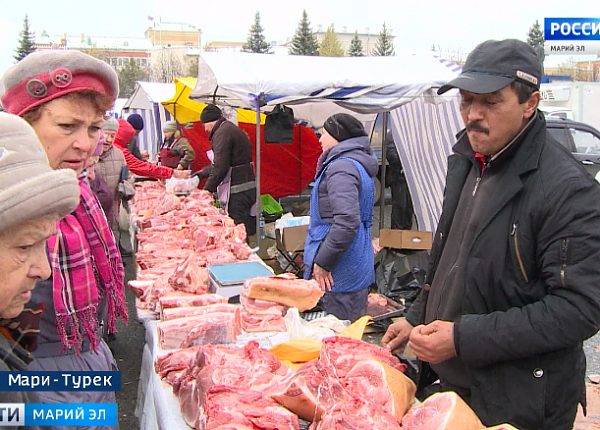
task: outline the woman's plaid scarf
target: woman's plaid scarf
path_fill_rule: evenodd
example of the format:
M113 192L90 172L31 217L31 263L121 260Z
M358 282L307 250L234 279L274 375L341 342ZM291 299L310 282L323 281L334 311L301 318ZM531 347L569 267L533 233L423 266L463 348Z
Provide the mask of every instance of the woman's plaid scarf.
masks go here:
M100 298L106 297L108 305L108 332L116 332L115 323L119 315L127 323L127 311L124 290L124 272L122 260L103 212L96 198L81 176L79 181L81 200L76 210L57 223L57 234L48 240L48 245L53 277L53 295L57 326L57 330L63 344L63 351L68 347L75 348L78 353L86 335L93 350L97 352L98 342L98 331L97 308Z

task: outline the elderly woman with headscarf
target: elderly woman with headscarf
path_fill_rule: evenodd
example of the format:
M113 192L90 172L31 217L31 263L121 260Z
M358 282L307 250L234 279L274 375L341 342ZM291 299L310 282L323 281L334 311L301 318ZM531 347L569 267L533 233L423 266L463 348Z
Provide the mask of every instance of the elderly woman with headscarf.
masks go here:
M46 240L56 232L55 223L76 208L79 202L79 191L76 176L71 170L54 170L49 166L45 152L31 127L19 117L0 112L0 319L10 319L18 316L30 298L36 281L45 280L51 275L46 249ZM2 327L0 331L0 371L24 371L32 359L29 353L19 345L6 328ZM34 403L38 401L34 393L24 392L0 392L0 403Z
M353 321L366 314L369 286L374 283L374 258L370 232L374 200L374 186L373 179L378 170L377 160L370 150L369 140L361 122L349 114L335 114L326 120L320 141L323 151L318 161L315 184L312 191L310 205L310 222L304 250L305 278L314 277L325 294L323 300L325 311L339 318Z
M80 200L78 206L57 225L57 234L47 241L52 273L49 281L38 281L37 287L32 294L31 305L42 309L37 349L32 352L35 359L29 366L29 370L94 371L116 371L116 364L110 350L102 339L104 329L114 333L117 317L127 320L127 310L125 301L123 264L112 234L97 199L88 186L82 173L99 140L99 133L104 121L103 113L112 107L118 93L118 80L115 72L107 63L77 51L44 51L32 53L6 71L0 80L0 100L6 111L23 117L34 129L46 152L50 166L54 169L70 169L79 175ZM42 403L114 403L114 392L39 392Z

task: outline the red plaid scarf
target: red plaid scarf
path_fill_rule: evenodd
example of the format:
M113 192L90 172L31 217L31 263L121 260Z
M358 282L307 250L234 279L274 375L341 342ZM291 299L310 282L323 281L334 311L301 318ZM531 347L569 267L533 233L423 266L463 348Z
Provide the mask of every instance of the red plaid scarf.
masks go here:
M108 332L115 332L116 319L119 315L127 323L127 311L124 292L124 271L122 261L113 236L97 200L83 178L79 180L81 200L75 211L57 223L57 234L48 240L53 279L53 295L57 326L57 330L63 344L63 351L68 347L74 347L78 353L85 335L89 339L91 348L96 352L99 340L97 334L98 328L97 307L101 297L106 297L108 305Z

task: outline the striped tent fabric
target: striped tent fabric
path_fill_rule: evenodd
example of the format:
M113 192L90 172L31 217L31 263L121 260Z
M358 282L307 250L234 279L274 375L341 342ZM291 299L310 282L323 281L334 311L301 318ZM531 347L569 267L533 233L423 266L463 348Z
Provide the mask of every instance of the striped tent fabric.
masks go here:
M442 58L438 56L434 55L434 57L438 59L439 62L453 72L459 75L462 71L462 67L459 65L451 61Z
M127 119L128 116L134 113L140 114L144 121L144 129L140 132L138 141L140 150L147 150L152 161L157 153L157 144L162 138L162 125L163 123L172 119L171 114L159 103L153 103L153 109L146 109L126 108L122 110L121 114L122 118Z
M460 115L458 99L454 97L447 103L434 104L421 97L392 111L390 115L393 135L402 163L412 199L419 230L435 231L441 214L447 167L447 158L452 152L452 147L455 142L455 136L464 126Z

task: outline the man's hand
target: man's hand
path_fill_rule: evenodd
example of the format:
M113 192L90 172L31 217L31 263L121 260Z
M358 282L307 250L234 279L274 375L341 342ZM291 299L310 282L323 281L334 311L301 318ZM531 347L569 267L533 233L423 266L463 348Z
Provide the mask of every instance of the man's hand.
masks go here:
M190 178L191 172L190 170L180 170L174 169L172 174L174 178L179 179L186 179Z
M330 292L332 287L334 283L331 273L322 268L315 263L313 266L313 274L320 287L321 291L326 292Z
M426 362L434 364L438 364L456 356L453 333L454 323L452 322L436 320L427 325L420 325L415 327L411 332L408 345L419 359Z
M406 319L403 319L390 325L382 339L381 344L383 347L388 349L392 352L402 353L403 352L413 327Z
M176 168L176 170L184 170L184 167L183 166L179 164Z

